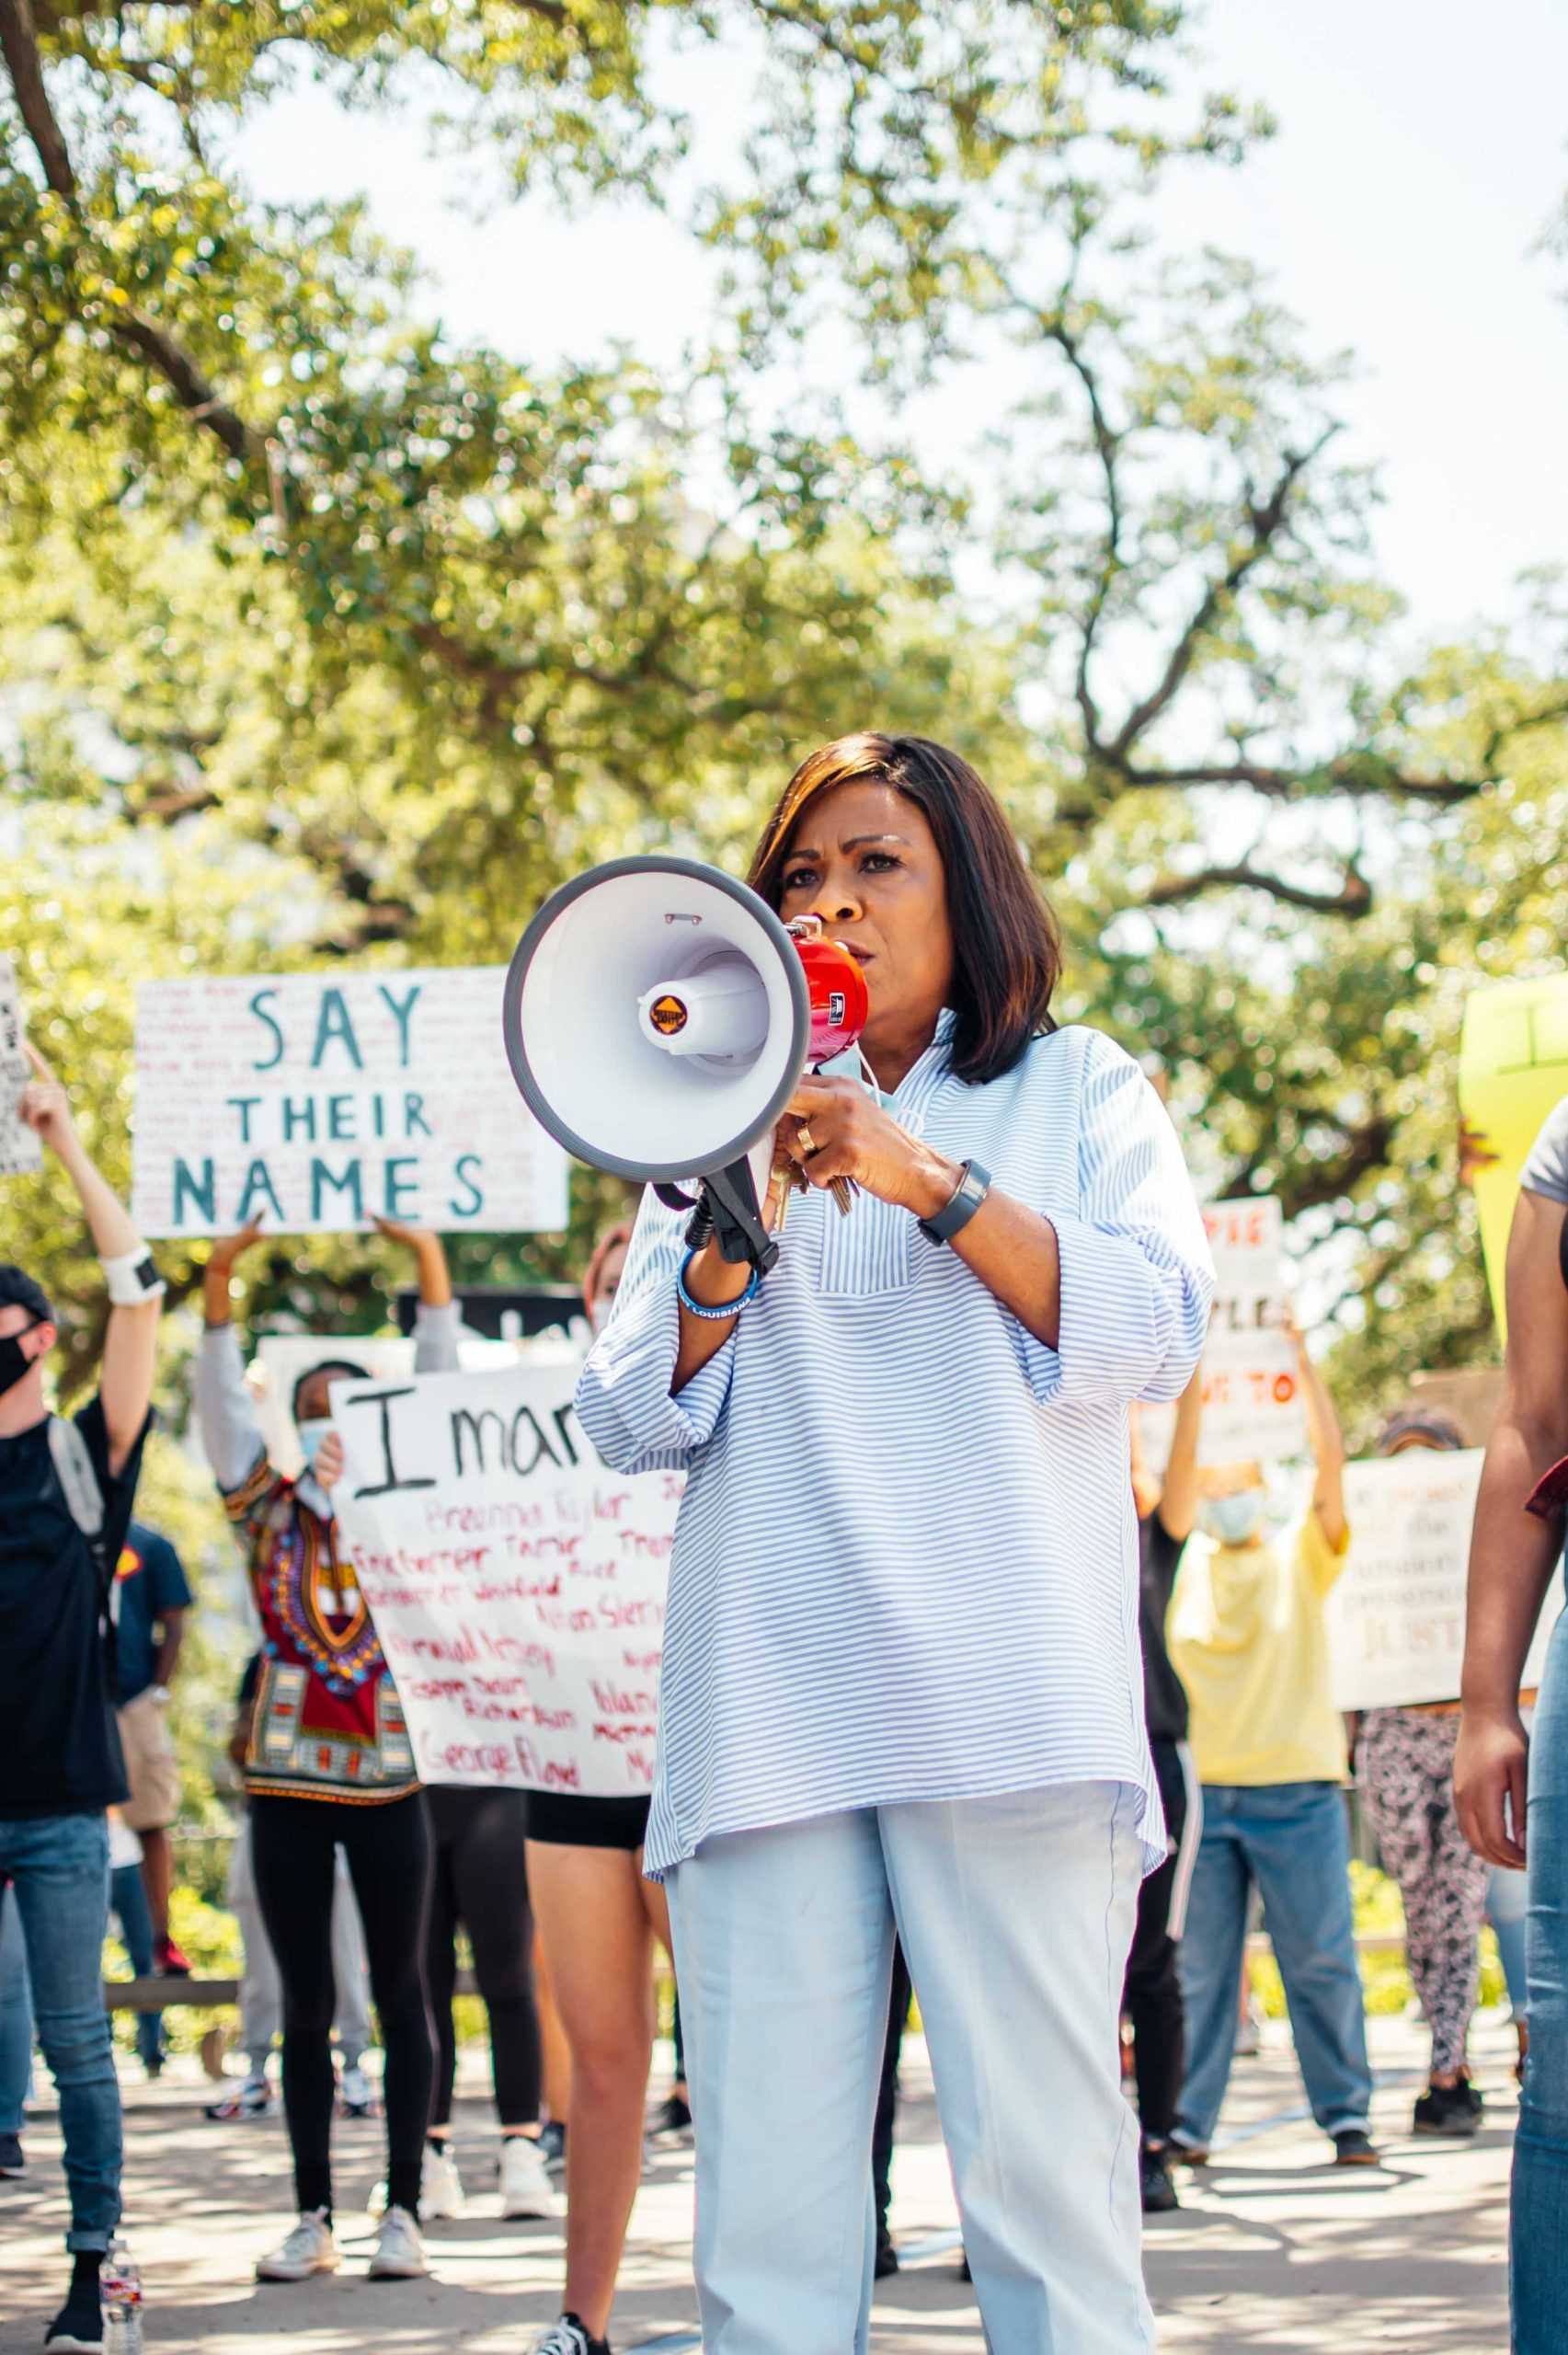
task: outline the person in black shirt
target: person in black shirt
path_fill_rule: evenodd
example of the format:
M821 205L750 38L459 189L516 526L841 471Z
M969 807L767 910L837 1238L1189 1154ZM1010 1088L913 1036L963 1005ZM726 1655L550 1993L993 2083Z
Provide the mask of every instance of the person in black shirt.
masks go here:
M66 2244L74 2262L67 2302L46 2336L46 2350L102 2349L98 2266L120 2215L120 2110L100 1974L109 1899L107 1809L128 1796L116 1720L109 1606L113 1569L128 1530L149 1412L161 1284L128 1215L95 1167L75 1133L64 1093L34 1053L38 1079L24 1091L20 1114L53 1154L77 1190L106 1275L110 1304L97 1393L74 1419L74 1433L52 1430L43 1387L44 1362L57 1337L52 1307L40 1286L19 1268L0 1265L0 1884L9 1884L22 1923L40 2041L57 2086L72 2216Z
M1201 1413L1201 1367L1178 1402L1171 1452L1162 1478L1152 1475L1139 1444L1136 1411L1132 1422L1131 1479L1139 1535L1140 1616L1147 1728L1173 1852L1141 1885L1135 1932L1127 1964L1123 2007L1131 2020L1141 2139L1141 2189L1144 2212L1162 2212L1178 2205L1166 2154L1184 2078L1184 2012L1175 1957L1202 1821L1200 1790L1187 1747L1188 1700L1168 1654L1164 1626L1184 1546L1196 1522L1198 1509L1197 1449Z

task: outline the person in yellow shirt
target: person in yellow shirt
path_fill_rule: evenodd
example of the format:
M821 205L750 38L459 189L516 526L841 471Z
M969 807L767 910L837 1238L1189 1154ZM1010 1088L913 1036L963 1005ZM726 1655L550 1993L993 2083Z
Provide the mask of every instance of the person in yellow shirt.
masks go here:
M1324 1605L1349 1547L1343 1491L1344 1444L1333 1407L1298 1330L1292 1328L1317 1479L1305 1521L1276 1542L1265 1532L1270 1493L1259 1464L1207 1467L1198 1527L1179 1570L1168 1628L1170 1656L1190 1699L1190 1739L1202 1789L1204 1822L1179 1958L1188 2039L1187 2068L1172 2148L1191 2165L1206 2160L1226 2089L1233 2050L1251 1889L1258 1888L1284 1984L1296 2048L1313 2114L1344 2165L1378 2164L1368 2129L1371 2086L1350 1898L1348 1827L1342 1788L1348 1772L1344 1724L1332 1701Z

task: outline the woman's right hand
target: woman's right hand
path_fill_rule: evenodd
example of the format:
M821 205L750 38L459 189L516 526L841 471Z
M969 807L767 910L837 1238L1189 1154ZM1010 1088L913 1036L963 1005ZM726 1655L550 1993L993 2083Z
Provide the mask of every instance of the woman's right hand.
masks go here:
M208 1269L229 1275L237 1261L260 1238L262 1232L262 1218L258 1215L250 1220L237 1234L220 1239L213 1244L207 1264Z

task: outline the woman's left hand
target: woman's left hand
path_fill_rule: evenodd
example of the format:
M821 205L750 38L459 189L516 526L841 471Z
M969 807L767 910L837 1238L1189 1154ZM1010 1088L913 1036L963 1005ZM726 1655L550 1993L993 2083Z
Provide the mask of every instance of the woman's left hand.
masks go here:
M960 1165L949 1162L905 1130L853 1079L815 1077L803 1080L780 1125L781 1141L814 1187L826 1188L837 1178L850 1178L878 1198L906 1207L919 1216L932 1216L950 1200L963 1176Z

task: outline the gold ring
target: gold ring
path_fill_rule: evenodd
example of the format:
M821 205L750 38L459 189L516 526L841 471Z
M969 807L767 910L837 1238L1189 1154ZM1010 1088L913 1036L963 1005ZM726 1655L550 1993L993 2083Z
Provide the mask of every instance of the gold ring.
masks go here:
M807 1156L813 1155L818 1149L807 1125L802 1122L797 1132L797 1143Z

